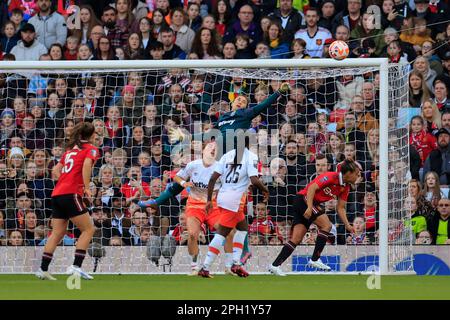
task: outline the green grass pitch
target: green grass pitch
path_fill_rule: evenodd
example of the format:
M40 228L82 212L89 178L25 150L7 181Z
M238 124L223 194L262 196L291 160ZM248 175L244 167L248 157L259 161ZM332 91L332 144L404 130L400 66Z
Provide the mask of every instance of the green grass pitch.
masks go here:
M67 275L56 275L59 281L43 281L36 278L32 275L0 275L0 300L15 299L108 299L163 299L180 300L201 299L284 299L304 300L312 299L450 299L450 276L381 276L381 289L368 290L366 284L368 275L293 275L285 277L278 277L267 275L252 275L248 278L240 278L222 275L218 275L211 279L207 279L182 275L96 275L93 281L81 281L81 290L68 290L66 284Z

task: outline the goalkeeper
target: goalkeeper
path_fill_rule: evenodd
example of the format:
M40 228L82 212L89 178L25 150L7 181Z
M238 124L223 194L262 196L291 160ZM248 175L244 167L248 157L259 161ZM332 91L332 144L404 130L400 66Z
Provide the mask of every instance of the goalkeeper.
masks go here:
M230 129L234 131L240 129L244 130L250 128L252 119L271 107L281 94L287 94L290 88L289 83L285 82L280 85L280 88L259 104L251 108L247 108L249 103L249 98L244 95L238 95L231 104L231 111L220 116L214 127L219 130L222 136L222 144L225 152L227 131L228 133ZM162 192L158 198L145 201L139 201L138 205L144 208L149 206L156 207L166 202L168 199L181 193L184 188L180 184L174 183L163 192ZM179 140L183 140L184 138L180 131L172 131L173 135L179 135ZM248 253L247 247L243 250Z

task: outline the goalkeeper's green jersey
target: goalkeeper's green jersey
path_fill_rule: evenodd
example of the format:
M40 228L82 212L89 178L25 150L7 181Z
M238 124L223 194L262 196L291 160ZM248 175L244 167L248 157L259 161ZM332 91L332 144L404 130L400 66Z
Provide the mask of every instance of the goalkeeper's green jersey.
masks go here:
M245 130L250 128L252 120L253 119L271 106L277 99L280 95L279 91L276 91L261 103L255 106L250 108L240 109L234 111L228 112L220 116L215 126L216 129L220 130L222 136L223 148L225 151L226 145L226 139L227 131L230 130L230 133L234 134L235 130L241 129Z

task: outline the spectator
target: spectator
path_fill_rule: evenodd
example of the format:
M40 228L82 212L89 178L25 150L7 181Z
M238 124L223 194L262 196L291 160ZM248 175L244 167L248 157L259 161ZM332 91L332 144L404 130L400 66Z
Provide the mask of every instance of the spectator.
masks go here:
M450 200L446 198L439 199L438 208L438 212L428 220L428 229L430 232L432 239L432 245L450 244L450 225L448 222L450 215Z
M27 22L20 30L21 38L17 43L17 45L12 48L10 53L14 55L16 60L21 61L35 61L39 60L40 56L47 53L47 48L42 44L36 40L36 34L35 29L33 25Z
M187 229L185 211L181 211L179 217L179 222L174 228L171 232L171 236L176 240L177 245L186 245L189 235ZM207 242L205 234L206 234L206 229L205 224L202 224L200 228L201 228L198 236L198 239L201 244L205 244Z
M365 223L365 219L362 217L356 216L353 221L353 225L354 233L353 233L347 237L347 244L354 245L368 245L372 243L372 242L365 230L366 228Z
M197 32L201 26L202 24L202 18L200 14L200 6L198 3L192 2L188 3L187 10L187 15L188 21L187 26L195 32Z
M319 17L319 13L318 9L314 8L308 8L306 11L306 29L301 29L295 33L295 39L303 39L306 43L306 50L309 55L314 58L317 57L319 58L322 57L323 47L325 40L332 37L331 33L328 30L318 26Z
M231 9L230 4L228 0L221 0L217 1L212 11L212 13L215 19L215 26L217 31L220 36L224 36L226 29L226 28L229 23L231 19ZM204 24L205 22L205 17L204 19Z
M448 111L444 111L442 114L441 118L441 122L442 128L445 128L450 130L450 110Z
M436 104L431 99L429 100L424 101L421 107L422 111L421 110L421 115L424 120L425 126L425 130L429 133L433 134L437 132L441 127L441 114Z
M3 25L2 30L0 37L0 41L1 47L4 53L10 53L13 47L17 44L20 39L17 33L16 27L14 23L10 21L8 21Z
M186 54L191 51L192 43L195 36L195 32L186 25L186 21L187 19L186 14L182 8L175 8L171 13L171 22L172 22L170 26L172 30L176 33L176 37L175 44Z
M168 60L176 59L180 59L182 60L186 58L186 52L181 49L176 43L176 41L174 44L174 33L173 29L169 28L163 28L160 30L160 34L159 36L160 40L164 46L164 52L163 59Z
M356 149L361 151L364 150L364 143L366 138L364 132L360 131L357 127L356 113L351 112L345 113L344 122L344 126L338 131L344 136L346 143L352 143L356 145Z
M94 224L96 228L93 238L93 242L99 243L105 246L109 245L111 237L111 221L108 217L107 213L105 211L102 207L94 207L91 214Z
M259 202L261 203L256 204L255 209L255 217L252 222L249 226L249 235L256 234L265 238L269 241L273 237L280 237L282 240L282 236L279 234L276 222L272 221L271 217L268 213L267 207L265 203Z
M277 224L285 226L292 218L292 209L293 197L296 193L297 187L296 185L287 185L287 170L286 161L280 158L274 158L270 163L270 174L272 177L272 182L268 186L270 196L269 197L268 206L269 214L273 217Z
M450 157L448 147L450 140L450 131L442 127L435 135L437 140L437 149L432 150L429 154L425 161L423 168L423 173L425 176L427 172L432 171L436 172L439 177L440 184L445 185L450 184L450 176L448 176L448 172L450 172Z
M112 207L112 197L119 192L118 186L120 186L120 179L116 178L113 178L114 172L114 167L108 164L105 164L100 167L99 173L97 179L97 187L98 187L95 201L95 205L108 208Z
M223 37L223 44L230 42L234 42L237 35L240 34L246 34L250 40L250 48L254 51L256 44L260 42L262 38L262 33L258 24L254 20L254 10L251 5L246 4L240 7L238 15L238 19L228 27Z
M433 150L437 148L436 139L431 133L427 132L423 118L420 116L415 116L411 119L410 128L411 131L409 140L411 145L413 145L418 152L421 158L422 163L424 163L428 156Z
M344 154L343 154L345 146L345 140L342 134L341 133L331 132L328 136L327 151L327 155L332 158L331 164L334 169L336 165L344 160ZM378 149L378 145L377 143L377 147Z
M112 162L114 169L113 175L113 179L117 178L120 183L125 183L128 170L128 167L126 167L127 159L127 155L125 150L120 148L116 148L112 153Z
M215 31L209 29L205 27L201 27L197 32L195 36L192 44L192 48L191 52L195 53L199 59L221 59L221 54L216 40L216 36Z
M275 21L270 23L268 27L268 31L264 35L265 41L269 44L270 50L270 57L274 59L285 59L289 57L289 43L284 41L283 31L280 23Z
M107 37L110 41L112 49L119 47L124 47L126 44L128 36L128 32L121 29L119 25L116 24L117 16L117 10L111 6L107 6L103 9L103 13L101 19L104 27L104 31Z
M441 111L442 112L446 110L450 110L450 100L448 97L448 84L447 84L440 79L438 78L434 80L433 85L433 89L435 97L434 100L440 112Z
M356 128L363 133L366 134L372 129L378 129L378 121L374 118L372 114L365 109L364 101L363 97L359 95L355 95L352 99L350 111L355 113L357 119ZM337 126L337 130L343 130L345 125L343 120Z
M128 38L127 43L127 44L124 49L125 55L129 57L130 60L136 60L143 59L144 57L144 48L141 41L140 35L137 33L131 33Z
M440 199L446 197L441 190L441 188L438 175L434 172L430 171L425 174L424 179L424 190L423 190L426 200L430 202L435 209L437 208L437 205Z
M76 28L75 24L74 28L69 30L69 34L76 37L79 41L79 43L83 44L87 44L92 32L95 26L100 26L101 22L97 18L91 6L86 4L80 6L80 11L79 15L80 19L80 28Z
M361 48L364 48L364 39L369 38L373 40L375 45L375 51L372 53L376 56L380 56L385 45L383 37L383 29L376 29L375 22L375 15L368 13L364 13L361 20L359 25L352 29L351 34L351 38L361 40ZM365 53L361 50L360 51L361 53Z
M131 238L131 245L145 245L146 241L142 241L142 236L144 232L144 230L150 230L149 219L146 212L143 212L139 210L138 210L133 213L132 220L132 224L129 230L129 231Z
M282 25L284 37L284 41L290 43L293 41L295 32L300 29L303 24L304 26L304 19L303 14L293 7L293 0L280 0L280 4L279 8L274 10L269 16L277 21Z
M426 100L430 99L430 92L423 77L422 73L414 69L409 75L409 107L419 108L422 104Z
M51 0L38 0L37 3L39 8L39 12L27 21L35 27L38 41L49 49L53 43L59 43L60 45L64 45L66 41L67 35L67 28L66 23L63 16L56 12L52 11L51 4Z
M357 27L360 22L361 18L361 12L362 4L361 0L348 0L347 3L347 10L341 12L336 15L333 21L333 28L332 32L335 33L339 25L344 25L351 31Z
M427 87L430 91L433 87L433 82L436 77L436 72L430 68L428 60L424 57L422 56L418 56L420 57L417 57L413 65L414 66L413 70L417 70L418 72L422 73L424 79L426 83Z
M25 243L23 237L23 233L19 230L10 230L9 233L7 240L8 240L8 245L13 246L24 246Z
M51 60L65 60L63 46L58 43L56 43L51 45L48 51L49 56L50 54Z
M432 240L430 232L427 230L425 230L417 234L415 244L418 245L430 245L432 242Z
M159 36L161 28L165 28L169 26L168 22L164 18L165 14L163 10L158 8L154 10L152 17L148 17L151 19L152 23L152 27L151 31L152 37L153 40L157 40ZM168 20L170 21L170 17Z
M151 30L152 30L152 22L148 17L144 17L139 20L139 29L138 33L140 41L141 46L143 50L143 57L148 58L150 54L149 51L150 45L154 40Z
M131 226L131 220L126 216L125 212L129 213L128 212L123 195L119 192L112 197L111 220L111 225L112 229L111 230L112 236L119 236L123 241L125 245L130 245L130 238L129 229Z
M118 60L118 59L115 55L115 53L110 40L107 36L101 36L98 41L98 48L95 52L94 55L94 60Z

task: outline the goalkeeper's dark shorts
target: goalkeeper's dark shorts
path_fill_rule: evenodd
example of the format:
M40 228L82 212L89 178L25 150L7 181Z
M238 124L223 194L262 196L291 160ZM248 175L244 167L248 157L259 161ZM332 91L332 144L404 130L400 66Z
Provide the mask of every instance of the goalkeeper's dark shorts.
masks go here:
M307 209L307 204L303 195L297 194L294 199L294 205L293 220L292 227L298 224L302 224L308 229L315 219L326 212L320 204L313 204L313 211L311 217L308 219L304 217L304 214Z
M83 214L89 211L84 205L83 200L81 196L77 194L67 194L65 195L60 195L52 197L52 218L57 219L62 219L69 220L69 219Z

